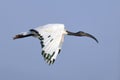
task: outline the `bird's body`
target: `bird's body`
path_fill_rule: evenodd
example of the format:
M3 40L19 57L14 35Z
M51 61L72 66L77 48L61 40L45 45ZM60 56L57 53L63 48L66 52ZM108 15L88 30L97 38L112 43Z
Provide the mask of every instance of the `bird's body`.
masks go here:
M26 37L31 36L38 38L40 41L42 49L42 53L41 53L45 60L48 64L53 64L58 54L60 53L62 44L64 40L64 35L68 35L81 36L85 36L90 37L97 41L98 42L96 38L93 36L87 33L85 33L81 31L80 31L76 33L71 32L66 30L64 26L64 24L46 24L48 25L41 26L34 29L30 29L28 32L24 32L15 36L14 39L22 38Z
M44 27L41 26L34 29L35 31L39 31L37 32L39 33L41 37L39 38L38 34L37 37L41 40L42 54L44 58L47 62L47 63L52 64L50 63L54 63L55 60L61 49L61 46L63 45L61 45L63 41L64 37L63 35L65 34L64 25L62 24L50 24L46 25L42 26Z

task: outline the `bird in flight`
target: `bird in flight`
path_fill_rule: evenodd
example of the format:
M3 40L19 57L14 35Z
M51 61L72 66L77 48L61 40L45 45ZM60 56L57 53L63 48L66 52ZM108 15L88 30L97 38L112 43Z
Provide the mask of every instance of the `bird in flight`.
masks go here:
M92 35L88 33L86 33L82 31L75 32L71 32L65 29L65 28L64 24L48 24L46 25L40 26L36 28L32 29L28 30L30 31L24 32L23 32L14 36L13 38L14 40L17 39L28 37L32 36L39 39L41 44L42 50L42 52L41 53L45 60L49 65L54 63L58 54L60 53L63 41L64 41L64 35L69 35L82 37L84 36L89 37L93 39L98 43L98 40Z

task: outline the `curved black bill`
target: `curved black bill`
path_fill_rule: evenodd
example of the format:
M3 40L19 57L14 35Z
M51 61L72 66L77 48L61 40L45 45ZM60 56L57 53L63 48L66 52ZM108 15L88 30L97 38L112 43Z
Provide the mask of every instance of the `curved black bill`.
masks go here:
M92 35L88 33L82 32L84 31L79 31L75 33L73 32L67 31L68 36L69 35L78 36L82 37L83 36L89 37L93 39L98 43L98 40Z
M88 33L83 33L82 37L83 36L86 36L91 38L94 39L98 44L99 41L92 35Z

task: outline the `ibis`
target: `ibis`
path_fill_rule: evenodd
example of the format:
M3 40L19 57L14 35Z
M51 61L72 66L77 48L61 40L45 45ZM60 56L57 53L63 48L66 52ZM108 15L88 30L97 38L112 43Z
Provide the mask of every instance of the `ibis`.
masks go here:
M64 35L76 36L81 37L85 36L93 39L98 43L98 40L92 35L88 33L82 31L74 32L73 32L66 30L64 24L45 24L47 25L40 26L36 28L32 29L28 30L30 31L20 33L14 36L13 38L14 40L17 39L28 37L32 36L39 39L41 44L42 51L41 53L44 59L49 65L54 63L57 57L61 50L62 44L64 40Z

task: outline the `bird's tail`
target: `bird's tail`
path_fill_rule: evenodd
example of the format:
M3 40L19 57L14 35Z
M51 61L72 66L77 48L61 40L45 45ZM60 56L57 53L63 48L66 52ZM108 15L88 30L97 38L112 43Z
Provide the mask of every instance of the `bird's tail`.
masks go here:
M31 36L32 36L34 35L28 32L24 32L19 34L18 34L13 37L13 40L23 38Z

